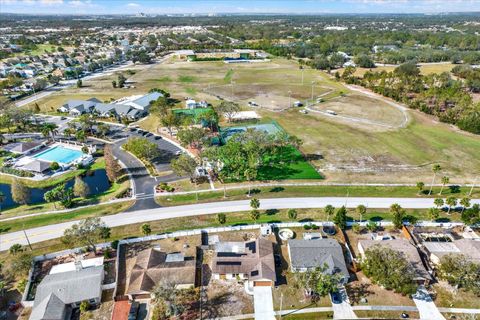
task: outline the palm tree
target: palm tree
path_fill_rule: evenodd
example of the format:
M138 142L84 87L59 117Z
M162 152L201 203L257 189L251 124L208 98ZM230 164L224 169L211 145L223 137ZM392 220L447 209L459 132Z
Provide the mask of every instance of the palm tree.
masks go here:
M419 191L419 195L420 194L423 192L425 185L423 182L417 182L416 186Z
M442 185L439 195L441 195L446 184L447 185L449 182L449 177L447 176L443 176L441 180L442 184Z
M446 203L449 207L448 212L449 215L452 207L457 205L457 198L456 198L452 196L451 196L446 199Z
M427 213L429 217L432 222L437 219L438 219L439 215L439 209L434 207L430 208L429 208Z
M429 192L429 194L430 196L433 188L433 186L435 182L436 175L440 170L441 172L441 166L438 164L436 164L432 166L432 170L434 174L433 177L431 186Z
M435 204L437 208L441 208L444 204L444 200L441 198L437 198L434 200L434 204Z
M329 221L330 216L334 214L335 208L331 205L327 205L324 209L324 210L327 215L327 221Z
M470 199L471 198L465 197L460 200L460 203L462 207L462 213L463 215L464 210L469 207L470 207L471 204Z
M359 215L359 220L361 223L362 219L362 216L366 213L367 209L366 206L362 205L358 205L356 208L356 210Z
M49 137L50 135L53 141L54 139L55 134L58 134L58 127L56 124L52 123L46 123L42 126L41 131L41 132L44 137Z

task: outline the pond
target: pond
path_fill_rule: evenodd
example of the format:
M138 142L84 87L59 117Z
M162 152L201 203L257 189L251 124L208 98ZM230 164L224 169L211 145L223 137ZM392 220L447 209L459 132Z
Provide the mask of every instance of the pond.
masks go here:
M85 183L89 186L90 191L90 195L94 195L102 193L106 191L110 188L110 183L107 177L105 169L100 169L93 171L88 171L82 178ZM4 194L5 198L1 205L2 209L11 207L16 205L12 198L11 191L11 185L7 184L0 184L0 191ZM48 191L54 187L49 187L47 188L31 188L30 191L31 191L30 204L40 203L44 202L44 194ZM73 187L75 179L72 179L66 182L66 187Z

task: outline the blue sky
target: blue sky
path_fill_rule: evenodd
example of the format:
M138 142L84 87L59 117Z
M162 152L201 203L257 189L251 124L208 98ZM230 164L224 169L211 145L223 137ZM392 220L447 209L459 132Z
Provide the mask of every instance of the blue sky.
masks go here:
M480 0L335 0L283 0L277 1L267 0L148 0L0 0L0 12L27 13L52 14L121 14L142 12L152 14L189 13L316 13L425 13L448 12L465 12L480 11Z

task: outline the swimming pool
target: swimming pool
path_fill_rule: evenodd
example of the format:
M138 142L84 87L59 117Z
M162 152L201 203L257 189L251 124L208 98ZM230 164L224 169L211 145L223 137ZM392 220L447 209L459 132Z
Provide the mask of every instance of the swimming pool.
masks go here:
M34 156L35 158L49 162L55 162L63 164L69 164L83 156L84 154L83 152L78 150L72 149L57 145L57 146L51 148Z

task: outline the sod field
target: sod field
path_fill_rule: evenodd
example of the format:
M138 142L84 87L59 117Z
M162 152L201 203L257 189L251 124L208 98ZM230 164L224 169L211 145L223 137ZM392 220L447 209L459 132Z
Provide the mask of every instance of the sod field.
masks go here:
M234 99L245 110L254 110L263 117L262 122L277 121L286 132L304 140L300 150L328 181L362 183L415 183L422 180L426 185L432 181L432 164L441 164L442 171L437 174L437 184L442 176L450 176L450 183L472 183L480 171L480 137L462 132L456 128L439 122L434 118L412 110L405 111L410 121L404 126L399 126L405 114L388 104L385 99L349 89L324 72L306 68L302 71L296 61L274 58L268 62L245 64L226 64L220 61L210 62L183 62L172 58L161 64L142 66L133 66L130 71L122 72L134 88L124 89L113 89L111 82L119 76L113 75L84 82L85 88L69 88L38 101L40 108L51 113L52 106L57 107L69 99L97 97L102 100L144 93L153 88L161 88L170 92L178 101L176 108L184 108L184 97L207 101L215 107L223 99L228 99L233 85ZM321 97L323 101L312 107L322 110L332 109L339 114L365 119L366 123L351 121L312 112L305 114L299 112L300 108L283 108L289 105L289 90L292 101L311 97L312 81L315 101ZM246 102L267 93L276 97L282 108L251 107ZM160 121L153 115L139 122L140 127L156 132ZM378 121L391 124L393 128L383 128L374 124ZM224 93L212 94L211 89L224 87ZM439 65L436 69L443 70L447 66Z

